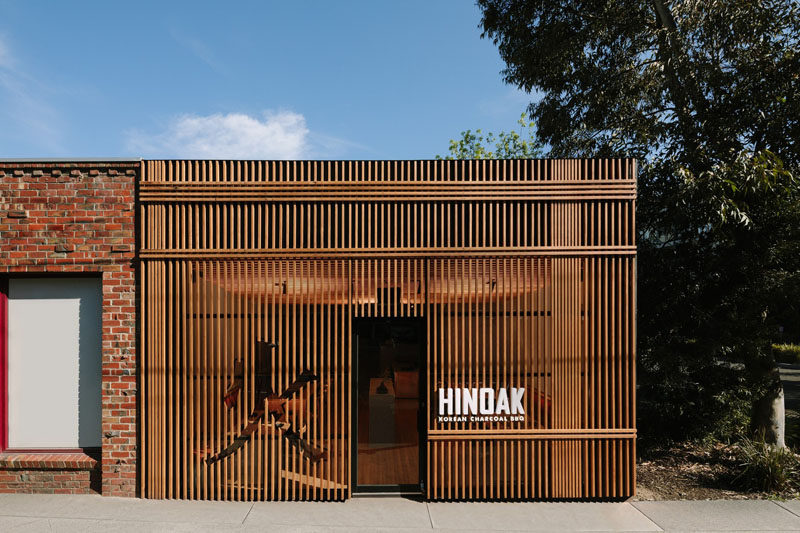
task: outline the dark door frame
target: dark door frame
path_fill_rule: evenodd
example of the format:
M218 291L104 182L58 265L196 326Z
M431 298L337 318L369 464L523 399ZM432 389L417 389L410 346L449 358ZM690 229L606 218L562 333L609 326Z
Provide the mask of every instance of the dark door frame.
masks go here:
M425 330L426 324L424 317L406 317L393 316L389 317L354 317L352 330L353 360L351 395L351 432L353 445L351 447L351 482L354 494L381 493L424 494L426 481L425 477L427 462L427 421L428 417L426 397L427 385L427 371L426 356L427 350ZM419 365L419 407L417 423L418 430L419 470L419 484L381 485L358 485L358 373L359 353L358 322L366 322L375 320L396 320L409 321L418 323L420 336Z

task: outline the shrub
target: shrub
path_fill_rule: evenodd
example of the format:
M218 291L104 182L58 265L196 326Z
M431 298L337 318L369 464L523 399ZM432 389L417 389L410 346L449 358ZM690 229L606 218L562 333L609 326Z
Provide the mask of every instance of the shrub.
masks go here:
M776 361L783 363L800 364L800 345L792 344L773 344L772 347L773 353Z
M671 347L647 351L640 356L637 377L637 422L640 438L657 443L666 441L677 442L699 439L721 440L730 442L748 431L754 395L756 387L746 380L742 370L732 365L718 364L699 350L685 354Z
M735 480L748 490L785 493L800 490L800 458L788 448L780 448L765 442L762 437L754 439L744 438L739 445L742 471Z

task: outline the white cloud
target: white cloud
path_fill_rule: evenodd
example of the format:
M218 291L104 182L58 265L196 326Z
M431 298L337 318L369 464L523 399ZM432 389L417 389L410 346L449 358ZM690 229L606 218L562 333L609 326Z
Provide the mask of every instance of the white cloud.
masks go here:
M241 113L215 114L204 116L184 115L173 118L160 133L150 134L134 131L128 133L127 146L129 150L145 157L260 159L298 159L308 155L308 131L304 115L288 111L264 112L262 119Z

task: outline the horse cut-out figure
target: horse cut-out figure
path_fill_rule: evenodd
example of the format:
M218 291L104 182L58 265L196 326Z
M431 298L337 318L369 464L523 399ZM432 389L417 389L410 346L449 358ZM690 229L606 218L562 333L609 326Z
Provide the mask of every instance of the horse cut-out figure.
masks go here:
M302 437L303 429L295 430L286 418L288 401L308 383L320 379L308 369L303 370L291 385L281 394L275 393L270 384L269 366L267 362L268 350L278 347L275 343L258 341L259 352L256 357L254 382L255 406L248 418L247 423L239 435L221 452L206 459L206 464L211 465L235 453L247 443L267 415L274 425L291 444L313 463L318 463L326 456L325 452L313 447ZM240 394L244 394L244 365L242 359L234 362L234 374L232 383L226 390L224 396L225 405L230 409L236 406Z

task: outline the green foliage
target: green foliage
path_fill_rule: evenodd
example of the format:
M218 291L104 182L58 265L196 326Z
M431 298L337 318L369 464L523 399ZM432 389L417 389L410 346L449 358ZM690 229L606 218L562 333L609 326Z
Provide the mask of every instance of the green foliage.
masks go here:
M800 364L800 345L794 344L773 344L772 349L776 360L781 363Z
M779 448L773 445L765 443L763 438L749 439L745 438L739 444L741 466L743 470L736 480L744 489L778 493L789 493L800 490L800 457L787 448Z
M525 120L524 112L518 121L521 133L515 131L501 132L496 135L490 132L484 136L480 128L474 131L468 130L461 132L461 138L457 140L450 140L449 153L445 158L437 154L436 159L519 159L540 157L542 152L542 146L536 137L536 129L534 123Z
M642 433L675 438L734 435L750 417L750 406L772 386L773 341L800 339L800 189L796 176L800 167L800 8L795 1L710 0L700 3L693 0L621 0L613 3L564 0L479 0L484 36L494 40L506 65L504 80L522 89L543 95L527 109L537 125L537 135L553 157L637 157L640 162L637 220L639 251L638 333L639 347L639 425Z

